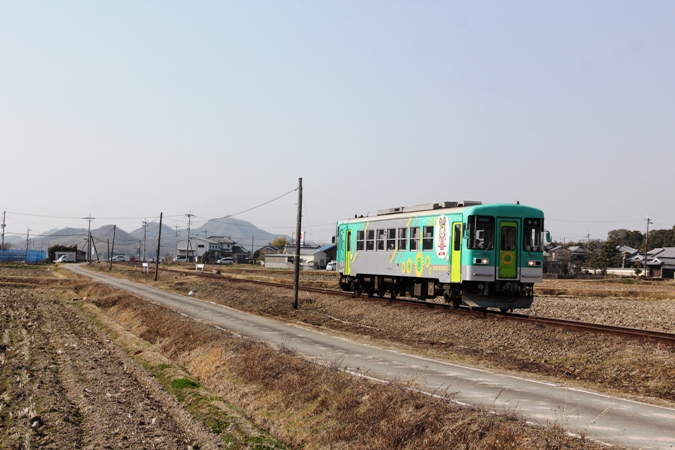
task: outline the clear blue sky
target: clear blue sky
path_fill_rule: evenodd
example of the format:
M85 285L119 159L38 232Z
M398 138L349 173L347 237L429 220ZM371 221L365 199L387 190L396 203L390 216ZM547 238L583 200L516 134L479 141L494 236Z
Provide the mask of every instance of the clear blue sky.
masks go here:
M82 217L94 216L93 228L113 223L129 232L164 213L167 225L187 227L185 213L195 214L197 222L241 212L293 190L302 176L304 188L303 228L311 240L328 242L337 220L390 207L460 199L530 204L546 211L548 228L556 239L606 238L607 231L618 228L645 230L648 215L654 222L651 228L671 228L675 223L672 184L675 161L675 2L671 1L207 1L44 1L0 1L0 207L8 211L7 233L38 233L62 226L87 227ZM260 208L237 216L273 233L292 234L296 225L296 192Z

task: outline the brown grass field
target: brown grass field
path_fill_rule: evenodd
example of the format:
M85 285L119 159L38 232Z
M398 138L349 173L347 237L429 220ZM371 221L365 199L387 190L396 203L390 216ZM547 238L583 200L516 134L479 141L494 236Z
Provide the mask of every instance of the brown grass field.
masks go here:
M0 446L4 448L55 448L68 441L77 449L108 441L116 448L337 448L596 448L592 442L567 436L559 425L531 426L512 412L501 411L496 415L484 409L462 407L447 400L425 396L399 384L380 384L306 361L286 348L277 349L243 339L128 295L75 276L61 268L0 268L3 340L0 349ZM441 311L319 294L301 294L300 310L291 309L292 290L197 278L191 275L160 272L159 282L131 266L115 265L112 274L185 294L192 289L198 297L247 311L418 354L587 387L661 404L671 404L674 399L673 347L482 318L468 318ZM661 314L673 301L668 295L673 286L659 285L666 294L648 294L650 287L630 286L631 291L645 292L644 297L573 297L573 285L551 286L567 290L564 297L549 294L536 300L534 311L574 310L574 301L589 302L572 315L593 310L600 320L607 300L634 307L666 303L653 309ZM303 275L307 282L331 284L336 276L317 272ZM95 423L117 424L122 416L129 427L102 426ZM103 369L97 377L89 373L97 366ZM666 328L673 315L657 323ZM262 276L239 271L242 277ZM274 273L273 278L285 279L286 274ZM107 266L90 266L107 273Z

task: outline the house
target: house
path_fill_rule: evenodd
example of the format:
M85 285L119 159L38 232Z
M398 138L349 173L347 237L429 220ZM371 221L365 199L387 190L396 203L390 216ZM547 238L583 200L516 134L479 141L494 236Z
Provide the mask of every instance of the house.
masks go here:
M621 262L621 268L625 268L627 263L633 262L633 259L641 254L638 250L628 246L622 245L616 247L617 248Z
M199 261L203 255L209 253L215 257L221 253L222 245L218 242L213 240L196 237L190 237L189 241L186 239L178 242L177 249L177 257L186 258L188 262Z
M300 247L300 265L302 269L324 269L329 260L327 253L322 250L325 246L320 248L310 247ZM295 246L287 245L285 249L285 254L291 255L295 255Z
M317 250L326 254L326 263L330 261L334 261L336 258L337 249L337 245L335 244L327 244L318 248Z
M290 254L282 254L279 253L275 254L266 254L264 259L266 268L277 269L292 269L294 266L294 255Z
M556 246L544 252L544 273L561 274L566 274L572 272L572 252L567 248L560 246Z
M647 267L649 271L648 275L655 278L675 278L675 247L667 247L665 248L655 248L647 253Z
M259 249L259 252L260 256L264 258L264 255L272 254L276 254L281 253L278 251L280 250L275 247L269 244L267 244Z
M210 236L206 239L216 242L218 242L221 246L222 257L231 256L230 252L231 253L236 242L231 239L227 237L221 236Z
M230 238L221 236L209 236L208 239L215 242L218 242L221 246L220 252L217 258L230 257L237 264L246 264L250 263L252 256L249 250L239 245Z
M236 264L250 264L252 259L252 252L242 246L235 244L232 249L231 255L227 256L231 256Z

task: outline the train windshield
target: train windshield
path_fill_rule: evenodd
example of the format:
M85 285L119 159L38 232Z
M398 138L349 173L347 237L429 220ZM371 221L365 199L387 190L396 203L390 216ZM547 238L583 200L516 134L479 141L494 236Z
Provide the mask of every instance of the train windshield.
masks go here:
M473 249L479 249L488 250L494 248L494 240L495 218L490 216L477 216L473 215L469 217L469 239L468 248Z
M543 251L541 238L543 229L543 219L526 218L524 221L523 244L523 248L525 251L536 252L541 252Z

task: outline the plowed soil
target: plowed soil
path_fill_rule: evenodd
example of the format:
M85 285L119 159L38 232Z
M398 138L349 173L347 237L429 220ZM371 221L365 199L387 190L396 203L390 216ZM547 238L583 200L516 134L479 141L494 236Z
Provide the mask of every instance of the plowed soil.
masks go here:
M52 293L20 288L0 288L0 323L2 330L0 352L0 447L10 449L47 448L127 448L159 449L218 448L218 441L189 415L140 367L99 331L74 308L54 298Z

